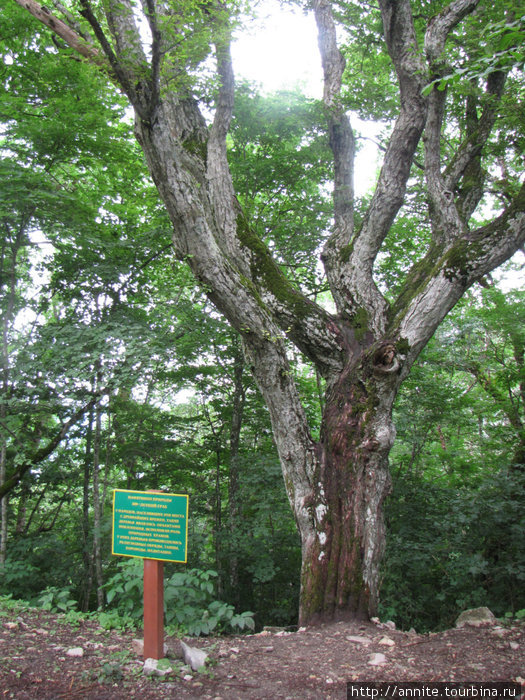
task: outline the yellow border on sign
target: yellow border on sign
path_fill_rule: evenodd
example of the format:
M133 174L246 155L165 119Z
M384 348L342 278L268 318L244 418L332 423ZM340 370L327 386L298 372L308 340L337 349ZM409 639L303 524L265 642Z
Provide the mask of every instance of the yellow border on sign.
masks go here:
M151 491L142 491L126 489L113 489L112 527L111 548L111 552L113 556L121 556L134 558L149 559L170 563L187 563L188 549L188 525L189 503L189 494L182 494L168 493L161 491L156 491L156 495L181 497L186 499L186 508L185 521L186 525L185 542L185 556L184 560L176 560L160 559L153 557L145 557L140 555L124 554L114 552L115 528L115 503L116 493L130 493L142 495L149 493L154 496L155 492Z

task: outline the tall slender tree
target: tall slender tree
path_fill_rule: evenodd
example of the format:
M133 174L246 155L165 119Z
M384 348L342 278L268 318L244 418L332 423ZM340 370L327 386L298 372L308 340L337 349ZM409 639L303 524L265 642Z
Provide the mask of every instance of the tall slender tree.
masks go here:
M244 353L268 408L288 495L302 539L301 623L344 617L365 617L376 610L379 592L379 566L384 546L383 501L389 489L388 454L395 437L391 408L400 386L420 352L448 312L468 288L509 257L525 240L525 189L515 172L515 139L505 140L505 132L517 128L504 114L510 103L505 90L517 89L516 40L505 23L514 21L511 3L459 0L441 3L378 0L379 10L359 3L312 0L311 7L317 23L324 76L324 112L334 168L333 225L320 253L336 311L330 311L311 300L283 271L236 198L228 161L228 141L235 87L230 48L233 24L243 20L236 3L158 0L79 1L78 5L57 5L54 14L33 0L15 0L98 71L103 71L127 96L135 112L135 131L153 179L173 225L173 244L178 257L186 261L214 304L241 335ZM356 17L394 78L396 92L387 103L395 115L377 184L364 214L356 216L354 186L355 137L344 100L345 59L337 40L337 21L352 39ZM373 268L397 217L412 188L414 168L423 171L429 233L427 249L412 265L394 299L377 285ZM292 342L315 366L326 382L320 439L313 439L288 358L287 343ZM505 166L504 204L490 217L475 216L490 182L488 157L496 153ZM486 62L478 38L483 31L500 48ZM210 57L215 59L216 80L209 79ZM214 103L211 124L206 122L210 100ZM64 61L71 60L71 51L64 51Z

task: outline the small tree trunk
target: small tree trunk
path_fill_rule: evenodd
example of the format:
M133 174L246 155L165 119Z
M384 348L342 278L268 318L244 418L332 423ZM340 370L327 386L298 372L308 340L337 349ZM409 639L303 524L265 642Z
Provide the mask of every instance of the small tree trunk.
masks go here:
M2 570L5 566L7 551L7 539L8 507L8 496L7 494L0 500L1 506L0 529L0 570ZM4 439L2 438L0 446L0 484L4 484L6 476L6 444Z
M100 496L100 467L101 433L102 428L101 423L102 408L98 402L95 408L95 427L93 445L93 512L94 533L93 546L95 575L97 595L97 605L98 609L102 609L104 604L104 598L102 568L101 541L101 520L102 510ZM100 370L98 370L94 382L96 387L100 386L101 376Z
M27 505L30 491L28 486L26 485L22 488L18 504L16 520L15 531L16 535L23 535L26 529L27 519Z
M213 530L214 536L215 560L215 564L218 575L217 582L217 594L219 599L223 598L224 586L224 571L222 551L222 502L220 478L221 466L220 446L217 440L216 451L215 484L214 493L214 526Z
M229 565L230 569L230 584L232 601L237 608L240 604L239 577L239 566L237 550L237 540L240 514L239 491L239 448L245 398L243 383L244 359L240 350L235 354L234 369L234 387L232 419L230 429L230 455L228 489L229 513L230 547Z
M86 442L83 475L83 500L82 523L82 549L83 571L82 610L87 613L89 607L89 600L91 592L93 567L91 540L89 536L90 526L90 497L92 454L94 412L92 408L88 415L88 424L86 434Z

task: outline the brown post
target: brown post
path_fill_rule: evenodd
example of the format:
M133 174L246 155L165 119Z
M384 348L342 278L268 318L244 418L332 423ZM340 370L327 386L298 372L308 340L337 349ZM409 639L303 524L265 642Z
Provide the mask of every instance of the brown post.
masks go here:
M164 629L163 618L164 612L163 595L164 591L163 570L163 561L144 559L144 613L143 617L144 623L144 658L160 659L164 657Z

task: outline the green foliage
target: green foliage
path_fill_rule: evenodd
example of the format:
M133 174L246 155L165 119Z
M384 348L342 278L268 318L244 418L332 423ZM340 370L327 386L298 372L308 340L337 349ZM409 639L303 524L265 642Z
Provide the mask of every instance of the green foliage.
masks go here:
M506 621L511 621L516 620L518 621L525 620L525 609L522 609L515 612L516 613L506 612L505 617Z
M104 611L100 611L92 614L93 618L97 620L98 624L105 630L114 630L112 629L123 631L136 629L138 625L138 621L135 616L120 612L114 609Z
M228 631L241 631L247 629L254 629L253 613L247 611L236 615L232 605L214 599L214 580L217 576L216 571L200 571L193 569L187 571L173 574L166 583L165 590L165 598L166 620L167 624L172 624L192 636L215 634Z
M77 601L71 597L71 591L68 587L60 589L55 587L49 586L37 597L37 605L46 611L55 612L66 612L73 610L77 607Z
M298 92L286 91L264 97L245 84L237 88L229 152L229 160L235 185L251 225L272 250L278 262L291 279L298 280L310 291L319 292L323 285L317 269L317 259L330 222L331 210L327 189L332 173L327 140L322 127L324 117L319 104L306 98Z
M8 558L3 568L0 580L0 592L5 595L9 591L18 598L23 599L29 599L35 591L31 583L39 574L38 568L19 560L15 560Z
M143 567L142 560L132 558L120 564L116 573L108 579L104 586L106 593L106 599L108 606L116 609L119 615L136 620L140 620L142 616L143 574Z
M405 626L424 630L448 627L463 609L486 604L498 616L524 608L525 552L522 534L525 523L523 404L522 397L525 338L523 293L515 291L505 295L495 286L468 296L451 314L421 356L401 392L394 412L399 435L391 455L394 490L387 507L388 531L383 590L383 613Z
M6 595L0 595L0 616L5 616L8 612L13 611L21 612L30 607L29 602L19 599L13 597L11 593Z
M115 663L106 662L102 666L98 671L96 675L96 680L100 683L118 684L123 680L124 676L122 669L120 665Z
M387 511L389 533L382 591L382 614L395 620L401 628L414 627L420 631L450 627L462 610L486 605L498 616L504 616L510 604L517 611L523 608L525 600L525 544L522 536L525 526L525 484L522 473L489 476L478 486L451 487L404 475L396 478Z
M55 589L62 589L69 584L69 572L63 564L63 549L54 532L50 534L18 539L12 542L0 580L0 593L11 593L21 599L32 600L36 599L41 591L48 587Z
M479 80L485 80L496 71L510 71L514 69L523 70L525 63L525 55L523 48L525 41L525 20L516 3L510 2L506 18L495 21L489 21L481 28L481 40L479 44L481 51L469 55L469 59L459 63L454 69L430 83L425 90L425 94L429 94L434 87L441 91L451 87L456 87L462 80L473 82ZM471 19L470 24L476 21Z
M186 634L197 636L254 629L253 613L247 612L236 614L232 605L215 599L215 582L218 574L213 570L202 571L192 569L181 572L176 572L166 580L164 590L165 618L166 624ZM133 560L122 563L116 574L105 584L108 605L114 606L119 618L130 619L138 622L143 616L142 597L143 591L142 560ZM105 627L103 620L99 612L98 618ZM108 621L111 617L111 610L107 615Z

